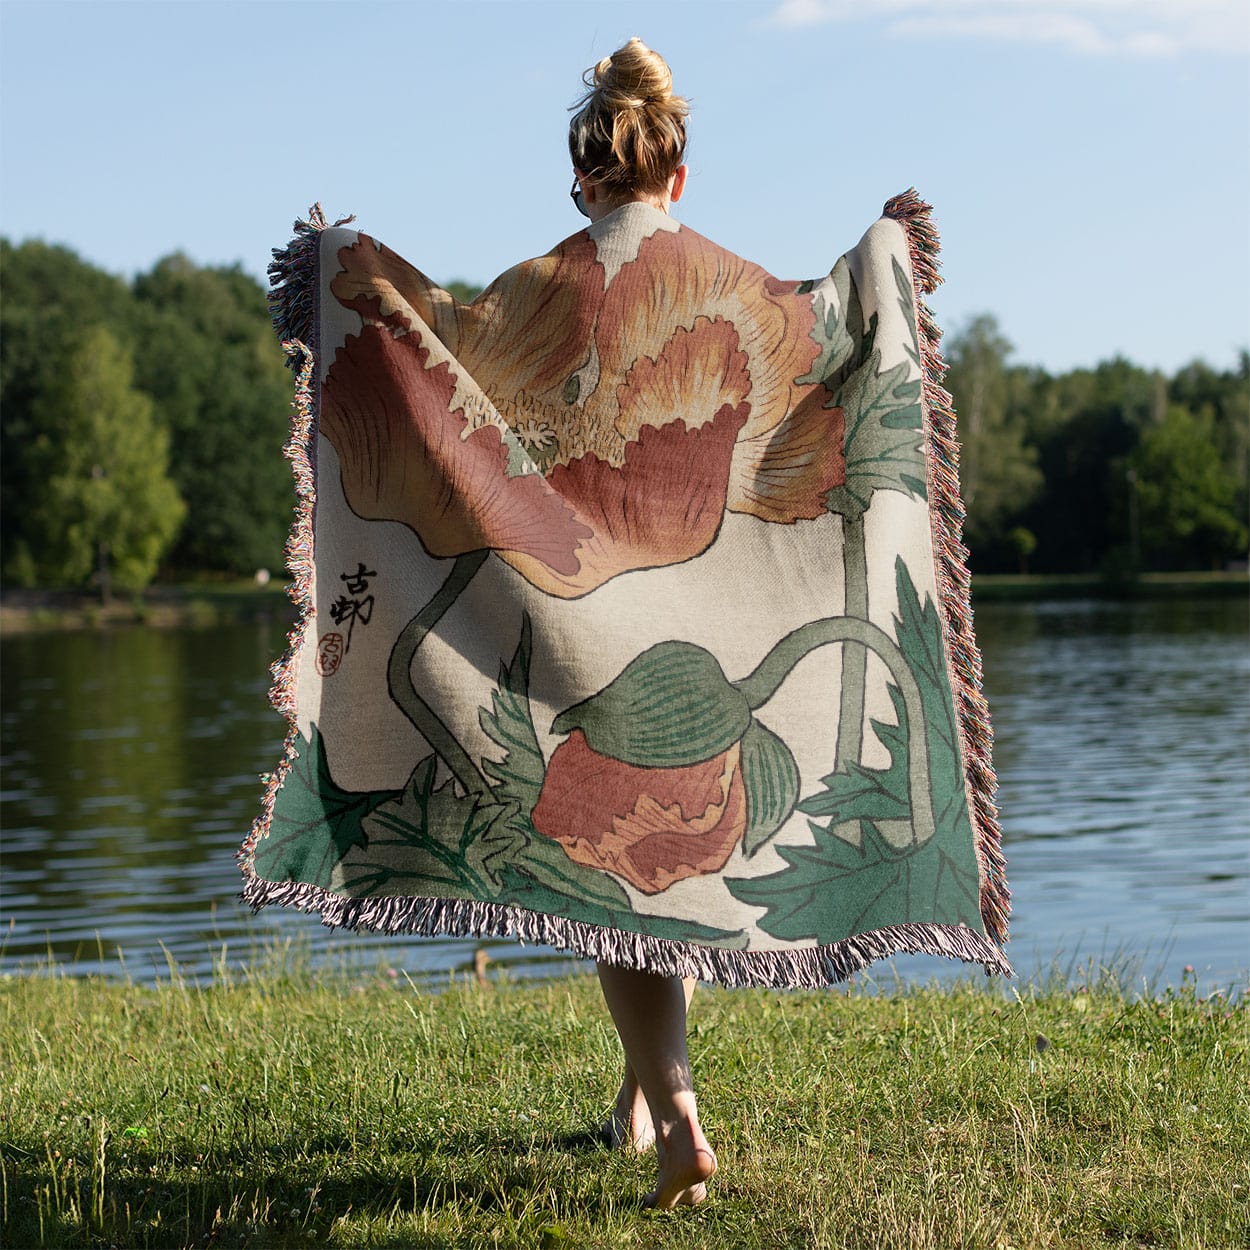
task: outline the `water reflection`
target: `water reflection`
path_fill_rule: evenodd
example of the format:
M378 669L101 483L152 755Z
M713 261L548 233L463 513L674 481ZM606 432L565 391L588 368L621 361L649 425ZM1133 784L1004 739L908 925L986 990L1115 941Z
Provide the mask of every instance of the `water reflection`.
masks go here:
M998 764L1015 909L1013 953L1021 964L1021 948L1046 958L1065 950L1074 959L1081 949L1140 952L1175 981L1185 963L1206 970L1209 982L1228 984L1250 967L1250 804L1247 606L1243 600L1084 602L984 607L976 616L986 662L986 688L995 716Z
M283 644L281 623L255 623L225 628L16 636L2 642L0 736L4 853L0 911L8 928L0 965L9 970L48 955L80 971L117 971L119 950L136 980L166 975L169 959L194 976L210 976L216 960L252 959L266 942L304 934L318 959L358 958L444 975L447 969L470 966L476 945L520 975L573 967L565 957L511 943L329 936L313 918L274 908L254 918L237 903L235 852L257 806L260 774L277 761L283 728L266 703L267 666ZM1014 910L1012 958L1026 976L1058 957L1074 964L1087 953L1130 952L1174 982L1187 962L1226 986L1250 967L1250 856L1246 814L1250 809L1247 605L1243 601L1081 602L985 605L976 613L993 716ZM947 971L944 960L898 960L903 975L926 978Z

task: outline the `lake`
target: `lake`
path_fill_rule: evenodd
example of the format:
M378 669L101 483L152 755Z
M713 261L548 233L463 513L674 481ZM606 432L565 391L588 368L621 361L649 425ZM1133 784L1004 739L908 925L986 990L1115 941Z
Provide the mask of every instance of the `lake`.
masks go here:
M0 972L16 972L54 962L70 972L124 975L145 983L179 972L206 981L216 969L279 956L290 942L317 963L335 959L363 971L437 981L471 964L479 945L515 976L541 975L579 966L564 955L507 941L390 938L331 933L313 917L273 907L255 917L238 902L236 852L258 806L259 774L277 763L284 727L267 704L268 666L284 644L282 622L199 629L146 629L18 635L0 642L0 823ZM1114 964L1130 981L1178 984L1187 964L1206 988L1244 989L1250 962L1250 605L1240 599L984 604L976 613L994 728L1013 913L1010 956L1022 977L1081 976L1091 960ZM962 965L915 957L877 966L876 981L921 980L961 972Z

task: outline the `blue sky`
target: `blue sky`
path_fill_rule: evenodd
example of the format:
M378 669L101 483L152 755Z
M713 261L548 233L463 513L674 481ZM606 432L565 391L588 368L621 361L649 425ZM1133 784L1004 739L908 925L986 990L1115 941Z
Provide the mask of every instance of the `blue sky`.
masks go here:
M678 215L692 227L787 279L820 275L860 237L890 195L913 184L936 206L947 280L932 304L948 330L980 311L994 312L1020 360L1060 371L1120 355L1168 371L1197 356L1227 368L1250 339L1250 84L1250 6L1242 0L676 0L663 3L517 0L418 2L0 0L0 228L13 241L33 236L67 244L102 267L128 275L179 249L203 263L241 263L257 276L307 204L320 199L329 215L346 214L436 278L484 282L517 260L543 252L582 223L568 199L567 109L579 92L581 70L635 33L664 54L692 105L689 188Z

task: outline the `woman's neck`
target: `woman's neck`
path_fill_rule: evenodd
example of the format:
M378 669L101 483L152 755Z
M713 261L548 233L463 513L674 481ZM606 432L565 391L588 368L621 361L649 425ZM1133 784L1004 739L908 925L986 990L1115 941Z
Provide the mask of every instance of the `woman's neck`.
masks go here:
M632 203L645 203L667 214L669 210L670 199L667 194L659 193L650 195L640 194L609 198L596 197L593 203L587 204L588 215L592 223L596 223L618 209Z

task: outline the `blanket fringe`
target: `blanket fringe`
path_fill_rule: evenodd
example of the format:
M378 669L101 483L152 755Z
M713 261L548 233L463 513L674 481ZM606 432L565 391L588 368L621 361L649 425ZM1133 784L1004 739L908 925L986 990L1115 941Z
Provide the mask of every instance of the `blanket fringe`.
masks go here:
M829 944L796 950L745 951L686 943L588 924L511 905L459 899L402 897L348 898L306 883L276 883L249 876L243 897L254 909L277 903L319 913L323 924L337 928L362 928L392 934L506 937L553 947L577 956L668 976L694 977L732 987L818 988L844 980L876 960L896 954L929 954L982 964L986 974L1012 975L1011 967L994 944L964 925L908 924L881 928Z
M329 225L320 204L310 207L308 219L297 219L293 224L294 237L286 247L272 249L273 259L267 269L270 284L268 302L274 327L280 341L316 342L319 285L318 253L320 233ZM356 220L352 214L334 221L333 226L342 226ZM289 354L288 366L297 370L299 361Z
M319 236L328 224L319 203L310 207L308 219L294 222L294 237L285 249L273 249L274 259L268 269L271 285L268 304L289 365L296 373L290 437L282 452L291 463L297 499L294 519L285 548L286 566L292 577L287 592L297 610L283 656L271 666L270 704L286 719L287 729L281 760L273 772L261 775L263 790L260 810L237 856L248 888L256 882L252 860L256 844L268 831L276 798L297 757L296 695L300 649L315 612L313 589L315 485L314 454L316 400L314 384L315 354L306 342L316 342L319 275ZM350 215L335 222L336 227L354 220Z
M297 497L294 522L286 544L286 564L292 578L286 590L297 610L284 653L271 667L270 703L287 721L287 731L280 761L274 772L260 776L264 789L259 812L239 853L238 860L248 882L255 880L251 859L256 845L269 828L276 797L297 758L296 690L298 681L299 655L308 626L316 614L313 592L313 517L315 506L315 477L311 454L315 406L312 380L316 362L312 351L300 341L285 341L282 345L297 373L291 435L282 452L291 461Z
M982 689L982 660L974 638L967 550L961 538L966 511L960 494L958 429L951 394L940 385L947 369L940 353L940 330L921 295L931 294L943 280L938 272L940 241L931 219L932 208L912 188L886 202L882 214L900 223L906 234L911 264L922 361L925 426L928 439L930 484L934 494L931 509L941 611L967 769L967 784L981 878L980 909L988 933L999 943L1007 942L1010 903L995 795L997 781L992 762L993 729Z

